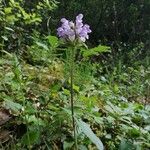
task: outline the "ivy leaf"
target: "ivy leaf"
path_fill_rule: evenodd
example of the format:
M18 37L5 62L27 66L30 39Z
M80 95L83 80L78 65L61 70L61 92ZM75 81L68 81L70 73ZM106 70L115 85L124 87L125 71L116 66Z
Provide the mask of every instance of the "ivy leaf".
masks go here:
M99 138L95 135L89 125L81 120L82 119L78 120L76 119L77 124L84 134L96 145L98 150L104 150L104 148L103 144Z

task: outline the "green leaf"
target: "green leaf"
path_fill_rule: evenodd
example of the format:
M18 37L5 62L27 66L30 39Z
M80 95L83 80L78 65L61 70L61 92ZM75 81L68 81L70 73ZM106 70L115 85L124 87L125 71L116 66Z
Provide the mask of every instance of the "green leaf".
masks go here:
M17 19L15 15L8 15L10 16L6 16L6 22L8 22L12 24L14 24L14 22L18 20L18 17Z
M144 129L150 132L150 125L147 125L147 127L146 125Z
M63 149L66 150L70 150L72 147L74 143L75 142L68 142L64 141L63 145Z
M129 130L129 134L131 137L135 137L135 138L140 136L140 130L134 128Z
M17 112L22 109L22 105L20 105L20 104L9 100L5 100L4 103L4 105L6 109L10 109L14 111L15 112Z
M5 27L6 30L11 31L15 31L13 29L9 27Z
M135 148L133 144L129 142L125 139L122 139L121 142L119 150L131 150Z
M79 88L80 90L79 86L73 85L73 89L78 92L79 92Z
M70 91L66 89L63 89L65 95L70 95Z
M10 7L6 7L8 8L4 8L4 12L7 14L13 13L12 12L12 8Z
M110 52L110 47L106 46L105 46L100 45L96 47L88 50L84 50L83 53L83 57L88 57L98 55L101 53L106 52Z
M36 125L44 126L45 125L43 120L39 118L38 118L34 115L27 115L23 118L29 123L34 123Z
M58 38L55 36L47 36L47 38L49 42L52 47L57 47L58 45Z
M6 36L2 36L2 38L6 41L8 41L8 38Z
M32 145L37 143L40 135L41 134L37 131L39 130L34 129L36 130L29 130L22 138L22 143L28 146Z
M78 120L76 118L77 126L78 124L79 128L81 128L81 129L86 136L96 145L98 150L104 150L104 148L103 144L99 138L95 135L89 125L81 120L82 119Z
M36 42L36 44L40 47L44 48L44 49L48 50L48 49L47 45L44 44L40 42Z

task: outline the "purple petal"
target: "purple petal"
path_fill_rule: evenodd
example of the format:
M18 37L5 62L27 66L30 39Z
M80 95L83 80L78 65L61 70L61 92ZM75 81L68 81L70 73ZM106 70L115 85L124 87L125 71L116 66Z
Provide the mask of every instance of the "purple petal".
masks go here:
M69 41L74 41L76 38L80 40L79 41L85 42L87 38L88 40L89 38L88 32L89 33L91 33L92 32L89 25L85 24L84 26L82 19L83 19L83 14L80 14L77 16L76 17L75 23L64 18L61 19L62 24L61 27L58 28L57 31L58 36L64 39L71 40Z
M62 18L61 21L63 23L67 22L69 21L65 18Z
M82 20L83 18L83 14L78 14L80 15L76 16L77 21L78 20Z

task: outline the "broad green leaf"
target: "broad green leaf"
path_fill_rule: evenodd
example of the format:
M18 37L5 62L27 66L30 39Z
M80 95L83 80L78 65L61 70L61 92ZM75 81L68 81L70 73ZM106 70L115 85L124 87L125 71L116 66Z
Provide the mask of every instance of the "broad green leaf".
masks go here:
M110 47L106 46L105 46L100 45L96 47L88 50L84 50L83 53L83 57L88 57L98 55L101 53L106 52L110 52Z
M135 149L135 148L132 143L128 142L126 139L122 139L121 142L119 150L130 150Z
M96 145L98 150L104 150L104 148L103 144L99 138L95 135L89 125L81 120L82 119L78 120L76 119L77 124L80 129L81 127L81 129L86 136Z
M49 42L52 47L57 47L58 45L58 38L55 36L48 36L47 38Z
M4 105L6 109L10 109L14 111L15 112L17 112L23 108L21 104L20 106L20 104L9 100L5 100L4 103Z

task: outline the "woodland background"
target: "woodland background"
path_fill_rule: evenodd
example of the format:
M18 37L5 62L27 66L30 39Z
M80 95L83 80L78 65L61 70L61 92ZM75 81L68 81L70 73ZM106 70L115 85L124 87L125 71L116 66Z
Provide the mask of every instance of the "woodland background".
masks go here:
M92 32L87 43L91 53L87 57L80 50L76 58L74 91L75 101L75 109L76 117L81 120L78 123L79 132L78 133L78 148L81 150L92 150L97 149L95 145L95 140L87 137L97 136L104 146L106 150L146 150L150 149L150 69L149 65L150 57L150 0L56 0L34 0L30 1L24 0L0 0L0 149L17 150L35 149L44 150L54 149L55 150L63 149L65 150L74 148L74 144L70 114L70 103L69 78L67 74L67 60L65 50L67 48L60 45L56 34L56 30L60 24L60 19L63 17L73 20L81 12L84 16L84 21L90 25ZM91 49L94 47L99 47L96 49Z

